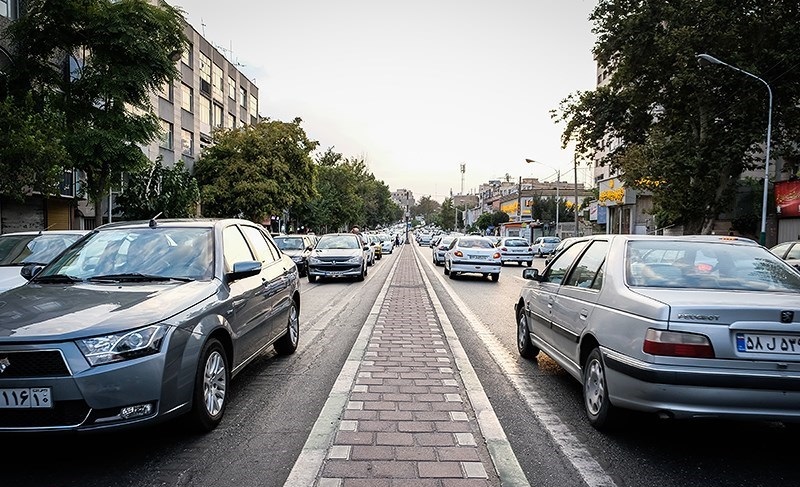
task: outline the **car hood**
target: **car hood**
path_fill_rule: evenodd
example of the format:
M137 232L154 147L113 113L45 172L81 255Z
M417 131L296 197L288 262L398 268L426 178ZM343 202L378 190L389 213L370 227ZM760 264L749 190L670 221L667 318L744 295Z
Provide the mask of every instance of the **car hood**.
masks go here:
M22 266L4 266L0 268L0 292L20 286L26 283L26 279L22 277L20 273Z
M704 323L726 325L748 322L755 323L781 323L781 315L783 311L791 311L794 316L792 322L800 325L800 301L796 293L780 292L759 292L732 290L663 289L636 288L635 292L669 305L669 323Z
M182 283L143 284L139 283L107 284L82 283L73 285L39 284L32 283L0 294L0 342L66 340L115 332L162 321L216 294L219 280Z
M311 255L318 258L350 258L363 255L363 249L315 249Z

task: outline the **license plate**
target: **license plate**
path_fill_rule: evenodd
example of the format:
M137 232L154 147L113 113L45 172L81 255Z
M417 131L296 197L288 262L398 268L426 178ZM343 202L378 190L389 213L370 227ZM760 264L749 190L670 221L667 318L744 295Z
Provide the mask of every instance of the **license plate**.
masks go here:
M52 408L51 393L51 388L4 388L0 390L0 409L45 408Z
M479 255L470 255L469 258L473 260L478 260L485 259L485 256Z
M738 352L774 353L772 354L796 354L800 355L800 336L745 333L736 333L736 344Z
M342 272L338 271L330 271L326 273L327 276L332 277L336 277L342 275Z

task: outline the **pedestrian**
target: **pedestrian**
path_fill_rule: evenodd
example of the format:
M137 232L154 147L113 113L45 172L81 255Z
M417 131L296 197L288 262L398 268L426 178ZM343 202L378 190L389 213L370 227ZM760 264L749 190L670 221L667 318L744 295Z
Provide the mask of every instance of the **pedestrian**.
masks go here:
M360 230L358 226L353 226L351 230L351 233L358 234L360 234Z
M395 236L395 246L399 246L400 245L400 241L399 236L397 233Z

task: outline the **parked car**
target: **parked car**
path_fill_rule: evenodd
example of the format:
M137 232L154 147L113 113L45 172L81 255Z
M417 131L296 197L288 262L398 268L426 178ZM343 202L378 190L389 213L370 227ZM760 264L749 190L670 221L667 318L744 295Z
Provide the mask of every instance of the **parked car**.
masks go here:
M454 279L456 275L464 273L479 273L486 277L491 276L492 281L498 282L501 269L500 253L487 238L478 236L460 236L453 240L444 256L444 274Z
M556 256L564 249L569 246L576 241L580 237L569 237L561 240L558 244L552 253L548 254L545 258L545 266L549 265L552 260Z
M0 292L25 284L27 280L21 275L21 270L25 265L32 264L46 265L67 248L89 232L88 230L56 230L44 231L19 232L0 235Z
M328 278L353 277L357 280L362 281L366 278L368 271L367 266L370 250L369 246L364 244L360 236L350 233L340 233L338 234L326 234L320 237L309 259L309 267L308 278L309 282L315 282L317 278Z
M777 256L800 270L800 241L792 241L779 244L771 248L770 251Z
M500 250L502 264L509 262L516 262L521 266L524 262L529 266L533 265L534 252L532 247L528 241L524 238L514 237L503 237L500 241L496 243L496 247Z
M393 253L394 248L395 244L395 238L389 234L381 233L379 236L381 242L382 250L381 249L382 254L389 254Z
M381 241L380 236L375 234L368 235L369 242L373 249L374 255L376 260L380 260L382 257L382 249L383 249Z
M542 275L535 269L524 269L523 277L529 280L515 305L519 354L533 359L541 349L583 385L584 406L590 423L599 429L613 425L621 408L645 411L676 418L715 417L800 422L800 365L800 276L791 266L751 240L732 237L708 236L675 237L628 235L602 235L580 238L560 253Z
M455 237L447 235L444 235L439 241L436 247L433 248L432 253L432 260L434 265L438 266L444 264L444 255L448 250L451 244Z
M283 235L273 237L276 244L280 250L291 258L297 266L300 277L306 276L308 271L308 258L315 244L315 240L310 235L296 234L291 235Z
M219 425L228 404L230 380L267 347L274 346L278 353L291 354L297 347L299 335L299 277L293 261L279 251L268 232L261 226L243 219L217 220L174 220L112 223L97 228L45 267L32 264L25 267L30 283L0 294L3 304L0 325L0 431L71 431L100 430L144 425L184 415L197 430L208 431Z
M542 257L549 254L553 254L557 246L561 240L559 237L550 236L548 237L537 237L532 246L533 251L538 257Z

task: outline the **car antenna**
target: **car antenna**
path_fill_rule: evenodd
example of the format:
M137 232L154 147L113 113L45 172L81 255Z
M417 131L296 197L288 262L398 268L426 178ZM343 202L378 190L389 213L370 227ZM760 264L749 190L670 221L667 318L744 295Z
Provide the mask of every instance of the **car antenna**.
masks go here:
M157 224L156 219L161 216L163 212L160 212L152 218L150 219L149 223L149 227L152 228L156 228Z
M54 224L56 223L52 224L43 230L41 228L38 235L42 235L43 231L47 231L51 228L57 224Z

